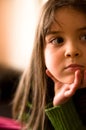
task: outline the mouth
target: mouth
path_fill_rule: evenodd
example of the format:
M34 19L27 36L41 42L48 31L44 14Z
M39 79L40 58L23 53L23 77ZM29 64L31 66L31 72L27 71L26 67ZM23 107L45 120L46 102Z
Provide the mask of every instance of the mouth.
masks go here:
M77 71L75 70L84 70L85 67L83 65L75 64L71 64L67 66L64 68L67 70Z

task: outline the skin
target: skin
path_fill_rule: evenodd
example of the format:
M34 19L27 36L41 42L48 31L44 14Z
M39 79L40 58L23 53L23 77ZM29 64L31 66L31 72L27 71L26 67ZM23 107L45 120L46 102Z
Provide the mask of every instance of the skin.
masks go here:
M55 22L52 24L50 29L49 32L45 38L46 45L44 50L45 62L47 68L46 73L54 82L55 84L54 91L55 89L55 94L53 102L54 106L65 102L72 96L73 96L77 89L82 88L86 86L85 79L86 81L86 15L82 14L82 13L77 11L73 9L68 7L63 7L65 8L61 8L55 13L55 17L57 22Z

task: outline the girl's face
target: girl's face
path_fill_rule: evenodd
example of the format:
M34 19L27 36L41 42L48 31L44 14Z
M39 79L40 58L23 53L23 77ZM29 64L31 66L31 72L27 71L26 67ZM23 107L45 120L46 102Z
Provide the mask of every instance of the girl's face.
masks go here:
M74 79L74 75L76 70L81 70L81 73L85 68L86 70L86 15L79 12L70 8L66 7L59 9L55 14L55 18L57 22L54 22L51 26L48 34L46 35L45 40L46 43L44 52L45 62L47 68L56 79L64 83L72 83Z

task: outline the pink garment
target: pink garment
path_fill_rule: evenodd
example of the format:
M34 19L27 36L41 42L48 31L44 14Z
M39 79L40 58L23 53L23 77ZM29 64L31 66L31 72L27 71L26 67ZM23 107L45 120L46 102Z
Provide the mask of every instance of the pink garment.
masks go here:
M5 117L0 117L0 130L21 130L21 126L19 122L13 119L12 119Z

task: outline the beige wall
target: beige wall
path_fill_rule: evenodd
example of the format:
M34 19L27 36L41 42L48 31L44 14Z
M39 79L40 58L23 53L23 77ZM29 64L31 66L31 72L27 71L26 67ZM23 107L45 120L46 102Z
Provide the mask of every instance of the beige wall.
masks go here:
M10 0L0 0L0 63L8 64L10 62L11 56L11 50L10 41L10 37L12 26L12 21L13 23L12 18L12 12L13 2Z
M15 67L20 68L24 68L27 64L30 57L32 46L33 41L34 37L35 27L35 23L37 16L38 7L38 3L34 0L28 1L30 0L0 0L0 64L4 64L6 65Z

